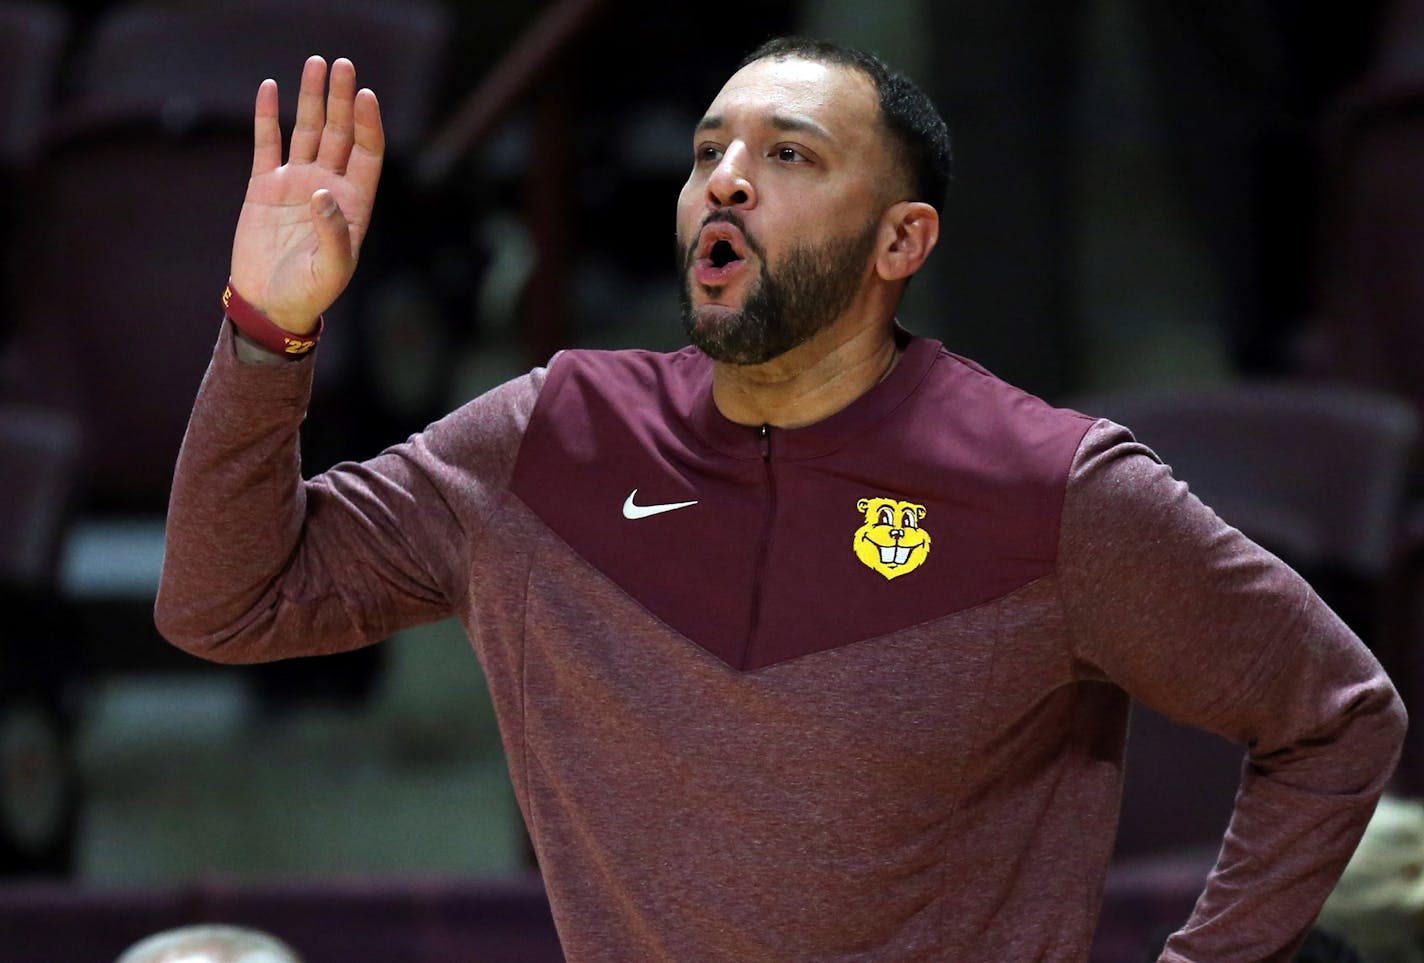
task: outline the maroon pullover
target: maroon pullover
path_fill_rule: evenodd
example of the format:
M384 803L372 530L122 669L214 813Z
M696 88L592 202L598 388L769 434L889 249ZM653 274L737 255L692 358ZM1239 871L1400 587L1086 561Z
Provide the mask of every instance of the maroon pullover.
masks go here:
M226 324L184 441L173 489L157 623L174 644L212 660L239 663L354 649L421 622L457 615L466 626L489 680L516 794L536 847L565 951L571 961L1083 961L1089 950L1115 831L1129 696L1249 747L1235 813L1207 888L1164 961L1288 961L1353 850L1398 755L1405 712L1376 660L1295 573L1217 518L1121 427L1050 407L927 340L902 336L906 352L888 377L843 411L805 429L755 429L727 422L711 402L711 363L698 352L565 352L550 365L488 393L379 456L301 481L297 437L309 394L313 359L266 367L238 362Z

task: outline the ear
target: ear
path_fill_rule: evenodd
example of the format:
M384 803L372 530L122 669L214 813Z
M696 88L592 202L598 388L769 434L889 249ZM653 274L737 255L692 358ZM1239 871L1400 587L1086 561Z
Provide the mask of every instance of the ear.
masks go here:
M926 515L926 509L922 506L916 506L918 518L923 519Z
M880 248L876 263L877 272L883 280L890 281L905 279L917 272L936 245L939 237L939 214L931 204L914 201L901 201L891 206L884 215Z
M862 513L866 512L866 511L869 506L868 500L863 498L858 501L857 506L858 510Z

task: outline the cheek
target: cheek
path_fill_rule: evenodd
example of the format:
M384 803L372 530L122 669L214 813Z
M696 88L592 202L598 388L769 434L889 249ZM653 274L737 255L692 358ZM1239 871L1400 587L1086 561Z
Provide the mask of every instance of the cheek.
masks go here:
M693 221L694 227L702 192L702 182L694 171L682 187L679 193L677 201L677 221L679 230L685 229L688 225L689 220Z
M676 239L680 249L689 246L691 236L696 232L696 215L685 202L686 190L679 198L675 216L675 225Z

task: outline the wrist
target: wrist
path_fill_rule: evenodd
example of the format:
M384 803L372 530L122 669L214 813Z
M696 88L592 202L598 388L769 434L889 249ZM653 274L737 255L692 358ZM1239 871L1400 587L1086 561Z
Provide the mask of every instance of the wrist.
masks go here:
M306 357L276 353L257 343L227 318L224 322L231 326L232 342L232 349L238 360L246 365L269 366L283 366Z
M324 327L324 319L318 315L314 329L308 333L297 334L278 326L238 293L229 279L221 298L226 315L236 328L256 344L274 353L288 357L301 357L310 351L318 342Z

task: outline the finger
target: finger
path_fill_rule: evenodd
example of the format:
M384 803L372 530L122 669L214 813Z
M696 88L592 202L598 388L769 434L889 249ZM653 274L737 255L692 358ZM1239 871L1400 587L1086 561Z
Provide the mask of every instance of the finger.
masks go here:
M347 179L367 196L374 195L379 178L383 161L385 142L378 101L374 93L365 87L356 94L354 106L354 145L347 164Z
M273 79L266 79L259 87L256 101L254 121L254 152L252 170L254 176L272 171L281 165L282 142L280 128L277 84Z
M332 63L330 74L330 86L326 104L326 119L316 160L319 165L339 173L345 171L354 140L354 124L355 70L351 61L341 57Z
M326 72L326 63L320 56L312 56L305 62L301 79L296 120L292 135L288 159L290 163L310 163L316 158L324 121L324 103Z
M351 273L353 256L351 239L347 221L331 192L325 189L315 191L310 200L310 206L317 232L318 250L314 265L316 274L320 277L337 280L343 288Z

